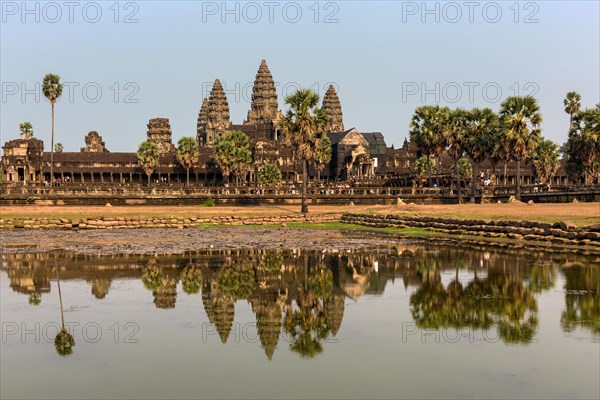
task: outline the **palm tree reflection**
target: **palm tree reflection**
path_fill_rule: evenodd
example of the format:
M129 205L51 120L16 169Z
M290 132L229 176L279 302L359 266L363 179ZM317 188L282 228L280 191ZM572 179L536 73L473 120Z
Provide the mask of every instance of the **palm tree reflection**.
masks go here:
M64 314L59 274L58 268L55 263L57 282L60 305L61 317L61 330L57 334L55 338L55 348L58 354L62 356L68 356L72 354L75 343L73 336L69 333L65 327L64 320Z

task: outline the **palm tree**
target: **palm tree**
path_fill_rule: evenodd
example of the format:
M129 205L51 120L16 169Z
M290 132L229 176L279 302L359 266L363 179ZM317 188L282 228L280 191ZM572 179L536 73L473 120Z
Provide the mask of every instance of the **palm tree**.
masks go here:
M502 125L502 134L507 136L504 138L511 152L512 156L516 161L517 165L516 188L516 197L519 201L521 197L520 166L522 162L537 146L541 138L541 126L542 118L536 99L531 96L519 97L509 97L501 104L500 113L500 121Z
M42 90L45 97L47 98L51 105L52 113L51 145L50 175L50 181L52 184L53 178L53 165L54 143L54 106L62 94L63 88L63 84L60 83L60 76L55 74L50 73L45 75L42 85Z
M24 139L24 140L28 140L34 136L33 128L31 122L24 122L19 125L20 132L20 136L25 138Z
M62 143L56 143L54 147L54 151L57 153L62 153L64 151L64 147L63 147Z
M190 170L198 161L199 156L199 152L198 145L195 139L191 137L181 137L178 142L177 155L177 159L180 164L186 169L186 186L190 186L189 174Z
M72 354L72 348L76 345L73 336L69 333L65 327L64 320L64 315L62 297L58 268L55 264L59 299L60 303L61 319L61 330L57 334L55 338L55 347L58 354L62 356L67 356Z
M416 109L410 124L410 140L416 144L420 148L422 153L426 158L428 165L430 162L430 157L439 146L440 140L438 139L442 136L443 120L444 113L441 112L439 106L435 105L433 106L421 106ZM429 173L428 178L429 187L431 185L431 176ZM433 169L427 168L428 173Z
M448 145L447 150L448 154L454 159L454 170L456 178L458 203L462 203L461 184L461 178L460 169L458 164L465 152L465 133L466 111L461 109L451 110L448 116L448 119L443 132L445 140Z
M559 154L558 145L550 140L542 140L540 143L528 158L528 162L532 167L536 176L542 184L548 184L558 169L559 165Z
M436 121L437 127L434 138L433 146L433 150L436 155L435 159L436 163L435 175L436 181L436 186L440 187L439 176L441 169L441 157L446 148L449 144L447 138L446 130L452 129L452 119L453 115L452 110L447 107L440 107L437 112Z
M571 131L563 150L569 161L568 166L569 170L579 175L583 174L585 186L589 184L595 176L600 178L600 105L597 105L595 109L588 109L580 111L574 115Z
M465 130L465 147L466 153L472 161L472 170L473 174L472 178L471 203L475 202L476 183L477 171L477 165L483 161L487 155L491 153L496 143L499 129L499 122L498 117L491 109L487 108L481 109L476 108L466 113Z
M231 172L235 174L238 185L241 178L245 180L246 175L250 168L252 161L252 152L250 148L248 137L246 134L240 131L232 131L217 138L214 149L214 157L217 164L221 170L224 177L228 177Z
M571 129L574 115L578 113L580 110L581 95L578 93L573 91L567 93L565 98L563 102L565 108L564 109L566 113L570 116L569 130Z
M148 186L150 186L150 179L151 175L159 164L160 160L160 156L157 145L153 142L149 141L143 141L139 146L138 150L136 154L138 159L138 163L142 168L147 175L148 179Z
M325 134L328 119L322 110L316 106L319 102L319 96L310 89L300 89L285 98L285 102L290 108L280 121L280 126L282 133L282 142L288 145L292 145L295 151L295 155L302 161L302 185L301 190L302 200L301 213L308 213L308 208L306 199L308 162L315 157L317 140L321 135Z

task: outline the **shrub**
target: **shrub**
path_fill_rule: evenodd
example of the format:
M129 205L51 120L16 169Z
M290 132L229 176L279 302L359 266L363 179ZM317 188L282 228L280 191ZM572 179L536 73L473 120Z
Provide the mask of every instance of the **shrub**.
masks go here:
M214 207L216 205L215 201L211 198L208 199L201 203L201 206L206 207Z

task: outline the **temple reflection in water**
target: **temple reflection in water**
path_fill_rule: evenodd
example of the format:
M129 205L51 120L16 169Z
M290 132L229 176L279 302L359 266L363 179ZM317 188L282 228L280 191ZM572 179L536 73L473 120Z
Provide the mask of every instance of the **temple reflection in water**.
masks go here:
M342 325L346 303L356 301L365 296L383 294L389 281L400 281L410 295L410 312L416 327L427 330L448 329L495 330L504 343L527 344L535 337L539 323L537 296L547 290L565 291L565 305L559 322L565 333L582 328L600 336L600 278L597 259L569 254L521 254L513 252L415 244L402 244L397 246L354 251L257 250L199 251L180 255L158 256L119 255L109 256L76 255L64 252L3 255L2 270L6 271L12 290L28 296L30 305L38 305L50 290L58 267L61 281L84 280L89 283L91 293L99 302L108 297L112 281L139 279L150 293L156 309L170 309L176 307L178 295L199 295L209 322L213 324L222 342L227 343L235 321L236 302L246 300L255 316L258 337L267 357L271 359L284 334L290 350L305 358L320 354L327 338L336 337ZM557 277L563 275L564 287L557 287Z

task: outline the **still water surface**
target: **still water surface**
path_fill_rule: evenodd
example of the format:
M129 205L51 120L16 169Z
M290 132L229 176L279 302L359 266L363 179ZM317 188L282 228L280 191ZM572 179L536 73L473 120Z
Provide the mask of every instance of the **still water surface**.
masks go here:
M69 253L3 254L0 276L2 333L1 354L1 398L536 398L599 398L600 394L600 278L598 259L568 254L524 253L434 245L408 241L393 247L375 247L357 251L248 250L228 251L201 251L169 256L86 256ZM61 322L56 272L60 278L65 323L76 343L70 355L59 354L53 343Z

